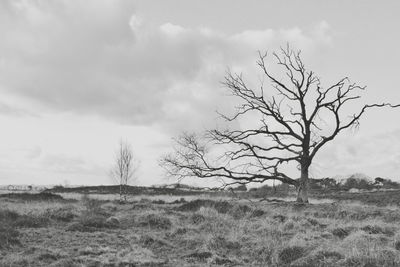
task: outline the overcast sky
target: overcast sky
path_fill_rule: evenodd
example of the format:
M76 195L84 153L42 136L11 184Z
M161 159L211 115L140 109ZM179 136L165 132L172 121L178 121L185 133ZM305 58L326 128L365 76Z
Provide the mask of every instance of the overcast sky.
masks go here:
M215 126L216 109L230 108L230 101L226 96L226 90L220 84L228 67L244 73L256 85L259 77L256 66L257 50L272 51L289 42L294 47L302 50L304 63L322 78L322 83L327 85L347 75L351 80L367 87L364 97L365 102L387 102L400 103L399 73L400 51L400 32L399 1L324 1L318 0L300 1L168 0L151 1L85 0L1 0L0 8L0 184L107 184L112 182L108 174L120 138L127 139L142 162L137 184L146 185L174 182L164 178L163 171L157 164L158 158L171 149L171 138L183 131L196 131ZM400 109L368 112L357 132L348 131L322 151L315 160L311 175L322 177L362 172L372 177L380 176L400 180Z

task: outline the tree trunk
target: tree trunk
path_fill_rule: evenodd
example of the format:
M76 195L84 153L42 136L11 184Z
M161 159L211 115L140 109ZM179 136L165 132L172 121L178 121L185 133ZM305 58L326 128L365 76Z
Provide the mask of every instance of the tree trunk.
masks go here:
M309 178L309 173L308 169L309 167L308 165L306 166L301 166L301 175L299 185L297 189L298 189L298 193L297 200L298 203L309 203L308 198Z
M119 189L120 199L120 203L124 202L123 201L122 196L123 196L122 187L122 183L121 181Z

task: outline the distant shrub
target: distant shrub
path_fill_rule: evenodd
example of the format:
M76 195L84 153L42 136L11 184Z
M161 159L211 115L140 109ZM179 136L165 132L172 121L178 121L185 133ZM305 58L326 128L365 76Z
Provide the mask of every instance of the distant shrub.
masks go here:
M247 190L247 188L245 184L241 184L241 185L236 186L238 187L230 188L235 191L239 191L246 192Z
M102 203L101 201L96 199L90 198L88 194L84 194L81 199L83 205L86 213L90 213L103 214L104 212L104 211L101 207Z
M187 202L184 198L180 198L178 201L178 199L170 203L173 204L178 204L187 203Z
M151 202L154 204L165 204L167 203L163 200L155 200Z
M199 199L197 199L186 203L182 205L177 208L178 211L183 211L187 212L192 211L197 211L202 207L211 207L218 211L220 213L226 213L230 211L233 206L233 205L226 201L218 201Z

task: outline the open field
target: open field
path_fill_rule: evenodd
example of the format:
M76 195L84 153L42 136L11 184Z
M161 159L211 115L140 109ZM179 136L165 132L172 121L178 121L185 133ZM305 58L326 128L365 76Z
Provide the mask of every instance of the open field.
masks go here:
M36 195L29 196L21 194L0 197L0 266L400 266L400 209L398 205L383 206L369 205L346 201L342 202L301 205L289 202L261 202L215 197L201 198L201 196L166 197L146 196L134 198L129 203L123 204L100 196L70 195L71 199L62 198L52 194Z

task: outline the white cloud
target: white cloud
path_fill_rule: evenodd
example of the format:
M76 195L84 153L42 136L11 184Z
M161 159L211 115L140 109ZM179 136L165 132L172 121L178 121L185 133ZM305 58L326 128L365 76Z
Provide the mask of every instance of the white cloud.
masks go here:
M173 23L166 23L160 26L160 30L165 34L173 37L177 37L176 36L185 32L185 28L182 27L182 26L171 24Z
M395 130L389 132L376 134L362 133L352 133L348 131L339 136L328 145L322 149L315 159L313 168L316 176L333 176L337 174L345 175L360 172L375 177L379 176L397 179L400 178L392 175L398 173L398 167L400 163L400 130Z

